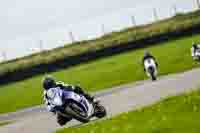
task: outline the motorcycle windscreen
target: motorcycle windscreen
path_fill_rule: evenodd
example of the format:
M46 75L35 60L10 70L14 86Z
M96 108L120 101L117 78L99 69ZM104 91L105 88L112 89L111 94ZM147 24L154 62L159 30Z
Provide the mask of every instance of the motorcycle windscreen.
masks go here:
M48 96L52 105L58 106L62 106L63 105L62 98L62 91L60 89L54 88L56 89L50 89L47 93Z

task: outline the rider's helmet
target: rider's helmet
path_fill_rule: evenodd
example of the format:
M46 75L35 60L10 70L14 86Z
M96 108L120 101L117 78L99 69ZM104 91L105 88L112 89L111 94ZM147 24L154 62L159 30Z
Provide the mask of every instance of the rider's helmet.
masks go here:
M48 75L49 76L45 76L42 82L43 82L43 87L46 91L47 90L56 86L56 83L53 77Z
M149 53L150 52L146 50L144 53L145 58L146 57L152 55Z
M196 43L194 42L193 42L192 46L195 50L196 49L198 48Z

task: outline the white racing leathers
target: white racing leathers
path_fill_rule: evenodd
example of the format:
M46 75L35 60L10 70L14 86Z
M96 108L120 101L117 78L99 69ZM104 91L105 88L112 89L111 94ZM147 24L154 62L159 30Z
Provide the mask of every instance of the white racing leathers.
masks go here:
M152 78L152 80L156 80L157 72L157 66L155 60L153 58L149 58L145 60L144 61L144 66L146 73L148 77Z
M195 49L193 46L191 49L191 55L194 60L200 60L200 45L197 45L198 49Z

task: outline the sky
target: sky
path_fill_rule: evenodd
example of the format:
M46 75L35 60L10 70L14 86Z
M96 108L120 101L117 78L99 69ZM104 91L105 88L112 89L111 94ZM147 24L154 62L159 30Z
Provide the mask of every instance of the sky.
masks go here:
M12 39L18 36L40 32L46 31L51 28L63 26L74 23L76 23L79 21L83 21L97 16L101 16L107 13L119 10L125 8L129 8L137 6L137 4L142 4L142 2L135 2L138 0L81 0L4 0L0 0L0 19L1 17L0 26L1 32L0 40L8 39ZM6 32L8 30L11 32Z
M131 26L131 21L130 16L135 15L137 24L149 23L149 22L153 21L152 13L152 9L155 8L158 10L158 16L161 18L168 17L173 15L173 5L177 5L177 10L184 11L188 11L196 8L195 0L182 0L181 2L176 0L170 0L166 1L160 0L0 0L0 60L2 60L1 53L4 52L6 53L8 59L19 57L29 54L33 52L37 51L41 41L44 48L49 49L56 47L61 46L65 44L65 42L70 42L70 39L68 33L72 32L76 40L81 40L93 38L104 34L102 30L102 25L104 25L105 32L110 32L114 30L119 30L125 27Z

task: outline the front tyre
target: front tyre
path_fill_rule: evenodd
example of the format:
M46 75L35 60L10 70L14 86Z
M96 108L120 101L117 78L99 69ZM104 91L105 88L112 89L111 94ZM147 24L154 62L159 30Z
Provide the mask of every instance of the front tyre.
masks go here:
M149 67L148 70L149 74L150 72L151 80L154 81L156 80L155 72L155 69L153 67Z
M155 75L153 73L151 76L152 81L156 81L157 79Z
M79 103L75 102L70 102L66 108L67 109L65 109L67 113L71 115L73 118L81 122L86 123L90 121L90 119L87 115L87 112L83 111Z
M95 116L98 118L102 118L106 116L107 114L105 107L99 104L98 103L95 107Z

